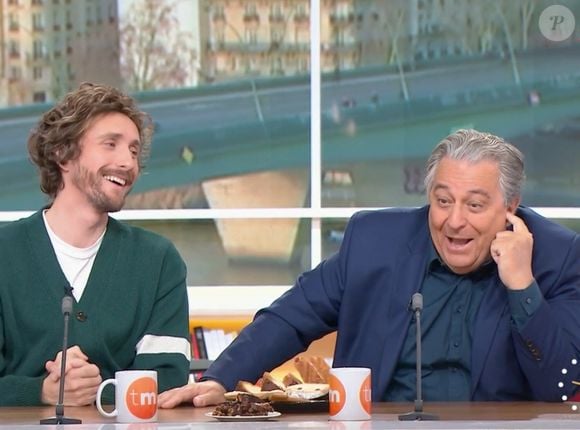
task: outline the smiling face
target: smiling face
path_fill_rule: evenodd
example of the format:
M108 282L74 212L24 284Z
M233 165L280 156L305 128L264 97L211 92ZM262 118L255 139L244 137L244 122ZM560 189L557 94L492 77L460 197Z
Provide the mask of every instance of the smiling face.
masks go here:
M497 162L490 160L483 160L475 163L461 160L456 160L445 157L440 162L436 169L429 195L430 208L429 213L429 225L432 241L443 262L455 273L464 274L472 272L490 259L490 246L497 233L506 229L506 213L516 211L519 200L506 207L499 183L499 170Z
M115 112L101 115L95 119L86 131L80 141L80 156L63 164L63 174L64 188L60 193L74 193L87 202L98 212L105 213L118 211L123 207L125 200L139 174L139 166L138 159L141 148L138 130L135 124L126 116L120 113Z

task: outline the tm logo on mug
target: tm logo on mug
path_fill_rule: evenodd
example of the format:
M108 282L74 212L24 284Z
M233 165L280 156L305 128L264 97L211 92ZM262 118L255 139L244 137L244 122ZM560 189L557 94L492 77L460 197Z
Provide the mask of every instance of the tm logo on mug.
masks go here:
M329 411L331 420L348 421L369 420L371 412L371 373L369 368L334 368L330 370L329 383Z
M126 393L126 397L125 401L128 409L131 414L143 420L148 420L154 417L157 411L157 381L150 377L144 377L134 380L129 386Z
M96 405L99 412L106 417L117 417L117 422L125 423L144 422L153 422L157 420L157 399L158 391L156 371L129 370L116 372L114 379L108 379L102 382L97 392ZM109 384L115 385L115 409L111 412L105 411L102 407L102 391Z

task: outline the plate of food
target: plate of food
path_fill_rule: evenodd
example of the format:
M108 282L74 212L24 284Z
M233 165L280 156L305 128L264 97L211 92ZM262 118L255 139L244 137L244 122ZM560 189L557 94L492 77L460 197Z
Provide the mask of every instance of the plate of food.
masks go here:
M237 393L235 398L227 401L216 406L213 412L206 413L205 416L214 418L220 421L262 421L271 419L281 416L280 412L274 410L270 402L266 401L248 393Z
M231 416L225 415L214 415L214 412L209 412L205 414L205 416L213 418L223 422L229 422L233 421L237 422L244 421L264 421L272 419L281 416L281 412L274 411L273 412L269 412L265 415L235 415Z
M282 398L278 396L272 398L271 403L274 408L280 412L289 413L295 412L300 413L329 412L329 403L328 399L329 389L328 384L309 383L291 385L287 387L285 393L287 398Z
M273 410L284 413L314 413L319 412L328 413L329 409L329 386L327 382L330 368L324 359L320 357L295 357L294 364L300 375L289 373L281 380L275 377L270 372L264 372L261 378L255 383L239 380L234 390L224 394L227 401L232 401L242 394L251 395L263 402L267 402L272 406Z

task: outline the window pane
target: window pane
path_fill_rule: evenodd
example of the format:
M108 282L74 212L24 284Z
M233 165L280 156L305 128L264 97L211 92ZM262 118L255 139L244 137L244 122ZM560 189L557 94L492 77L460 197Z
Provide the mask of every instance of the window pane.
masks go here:
M266 285L291 285L301 272L309 268L310 260L310 221L297 219L227 219L229 220L175 221L130 222L131 224L140 226L156 232L170 239L176 246L186 263L188 272L187 284L191 286Z
M348 219L327 219L322 222L321 230L322 232L322 257L323 259L327 258L339 250L343 238Z
M580 148L576 143L580 137L578 113L580 106L580 59L577 33L559 42L542 27L541 14L549 2L490 2L461 0L450 2L422 0L363 1L322 2L321 21L321 62L324 74L322 91L323 141L322 195L324 206L378 206L419 205L424 203L423 168L430 151L439 140L458 128L473 128L498 134L517 145L526 155L528 180L522 203L533 206L578 206ZM324 182L330 171L348 175L353 183ZM576 17L580 15L580 3L563 2Z
M154 119L155 133L151 155L145 175L138 181L128 202L127 208L302 207L308 205L310 168L309 0L234 2L218 0L210 2L168 2L169 12L150 1L119 2L119 23L110 8L117 3L108 0L96 9L93 1L50 4L50 14L35 13L37 18L48 17L57 29L37 37L33 45L34 69L28 67L24 77L11 83L10 92L0 94L0 105L11 106L4 115L18 121L4 121L0 110L0 156L6 160L1 172L0 210L33 210L44 203L34 171L27 159L25 144L28 134L45 107L19 113L14 106L36 102L53 102L62 96L62 89L74 88L82 81L98 81L120 86L136 94L141 106ZM98 11L110 13L110 20L95 19ZM11 52L20 52L19 40L12 40ZM26 81L35 78L34 91ZM122 49L112 49L118 39ZM147 43L140 43L139 37L147 38ZM26 59L19 59L16 63L24 65Z

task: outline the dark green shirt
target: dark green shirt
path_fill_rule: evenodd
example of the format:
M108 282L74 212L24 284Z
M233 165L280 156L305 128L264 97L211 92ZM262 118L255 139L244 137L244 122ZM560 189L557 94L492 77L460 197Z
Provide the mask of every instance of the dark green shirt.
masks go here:
M423 310L421 318L422 338L422 383L423 401L468 401L471 397L471 350L474 320L486 289L495 285L491 280L498 276L495 261L488 262L476 271L466 275L456 275L443 264L433 246L431 245L429 262L421 288L423 299ZM385 397L386 401L413 401L416 397L416 323L413 317L400 354L399 359ZM540 305L542 296L537 283L533 282L527 289L520 291L508 291L509 302L513 321L517 328L523 327L533 313Z

